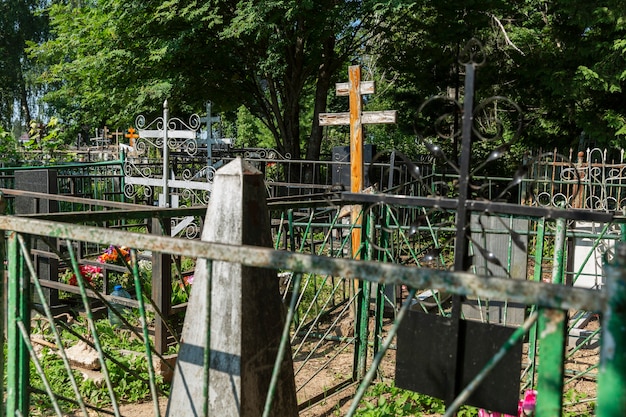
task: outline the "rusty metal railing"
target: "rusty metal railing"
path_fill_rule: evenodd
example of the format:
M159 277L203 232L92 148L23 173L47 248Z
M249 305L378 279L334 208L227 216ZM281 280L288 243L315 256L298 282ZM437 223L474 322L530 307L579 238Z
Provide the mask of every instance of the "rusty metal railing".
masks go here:
M34 277L28 261L27 236L53 237L61 240L90 242L105 245L117 245L163 253L240 263L247 266L274 268L299 273L312 273L350 278L356 277L369 282L402 285L412 288L437 288L460 295L471 295L488 299L492 298L505 299L554 311L573 309L600 312L612 323L619 323L624 319L621 307L623 300L622 288L624 275L622 252L614 262L617 267L615 281L600 291L569 287L559 285L494 277L487 279L468 273L409 267L394 264L333 258L253 247L227 245L180 239L41 220L1 216L0 229L7 231L9 246L7 261L8 269L8 297L7 332L10 349L6 367L8 385L6 393L7 415L29 415L29 359L32 343L29 337L31 300L28 289ZM612 324L605 329L604 340L613 341L614 345L604 345L599 381L599 398L598 415L605 416L623 415L626 409L617 398L625 398L626 386L618 375L624 375L624 351L619 349L625 337L622 326ZM540 335L541 341L550 337L549 329L556 327L565 315L548 314L547 330ZM365 377L361 386L365 386L370 382ZM394 330L399 325L400 315L394 325ZM384 355L384 347L377 354ZM114 392L112 402L116 403Z

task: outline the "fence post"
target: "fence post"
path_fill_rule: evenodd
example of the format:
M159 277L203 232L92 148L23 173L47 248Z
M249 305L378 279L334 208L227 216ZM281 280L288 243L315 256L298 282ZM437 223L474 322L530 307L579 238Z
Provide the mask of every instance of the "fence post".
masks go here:
M4 267L0 268L1 273L0 278L0 301L1 305L0 310L0 340L4 343L6 340L6 336L7 302L7 273L4 272ZM6 265L7 258L6 255L6 234L4 230L0 230L0 265ZM7 205L6 197L0 191L0 215L6 215ZM5 372L5 366L6 364L4 354L0 355L0 381L4 381ZM5 398L5 394L4 390L0 390L0 404L4 404ZM4 407L0 406L0 417L4 417Z
M171 265L172 265L171 255L166 253L152 252L152 292L151 297L163 316L155 315L154 323L155 329L154 344L154 348L157 353L164 354L168 348L168 341L169 333L167 329L167 324L163 322L171 316L171 305L172 283ZM153 218L151 225L151 232L156 235L169 236L171 231L170 218Z
M8 241L8 289L7 300L8 304L7 313L7 345L11 347L7 353L7 378L6 401L6 416L14 416L20 414L24 416L28 416L29 404L29 353L18 326L18 321L26 321L26 329L30 329L30 280L25 268L23 257L20 252L16 232L11 232Z
M565 342L567 326L567 315L565 311L545 308L540 308L539 325L540 340L539 345L539 369L537 385L538 397L536 413L536 417L547 417L560 416L562 412L562 406ZM556 226L552 280L552 284L563 284L564 268L564 256L566 232L566 219L557 219Z
M372 286L370 282L366 280L358 280L358 287L357 308L355 320L355 349L353 378L356 380L362 380L366 373L367 369L367 356L369 337L369 317L371 298L371 290ZM361 210L361 216L365 218L361 223L365 226L365 233L368 237L366 244L362 246L360 259L372 260L373 254L372 242L374 235L374 217L371 211L367 210Z
M169 162L169 141L168 137L169 121L169 113L168 102L166 99L163 104L163 151L162 155L163 159L162 189L162 199L159 199L159 206L164 207L170 207L170 203L169 176L170 165Z
M535 260L533 280L538 282L542 282L542 267L545 232L545 218L542 218L537 221L537 231L535 247ZM530 369L528 374L527 385L531 388L533 388L535 383L536 367L537 340L538 334L538 326L536 322L529 331L528 339L529 341L528 356L530 364ZM531 312L537 309L536 305L531 307Z
M603 312L600 365L598 376L598 403L596 412L598 417L614 417L626 415L626 285L626 243L617 243L615 257L612 262L605 262L605 291L607 295L607 301Z

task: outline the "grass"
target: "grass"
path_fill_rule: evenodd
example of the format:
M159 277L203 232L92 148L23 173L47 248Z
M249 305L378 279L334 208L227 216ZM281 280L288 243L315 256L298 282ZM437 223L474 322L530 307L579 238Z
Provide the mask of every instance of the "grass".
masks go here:
M106 359L108 375L118 401L124 403L133 403L148 400L150 396L148 367L143 343L128 330L113 328L105 318L95 322L97 334L103 350L115 360ZM111 400L106 383L85 377L77 369L67 370L57 350L49 347L44 347L37 355L53 392L61 393L70 399L74 398L69 372L72 372L83 400L94 406L101 407L110 406ZM78 317L70 326L71 330L65 329L61 331L61 339L66 349L75 344L79 339L78 335L90 341L87 322L84 318ZM31 415L44 415L52 409L51 399L45 394L33 393L31 401ZM30 382L33 387L43 391L45 388L43 380L31 360ZM170 387L163 382L163 377L156 375L156 384L162 392L166 392ZM72 401L60 401L59 403L63 410L71 410L77 407ZM52 339L48 329L37 336L44 339Z

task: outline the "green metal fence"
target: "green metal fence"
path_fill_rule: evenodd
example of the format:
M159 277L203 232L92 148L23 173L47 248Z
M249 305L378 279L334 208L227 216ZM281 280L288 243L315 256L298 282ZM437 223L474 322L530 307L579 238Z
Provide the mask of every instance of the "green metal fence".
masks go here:
M439 225L414 222L425 210L382 204L365 209L369 227L362 247L368 261L335 258L326 255L343 255L351 225L342 225L338 211L319 209L299 218L287 209L276 225L277 243L286 239L296 252L246 247L234 248L223 245L35 219L0 216L0 228L7 232L7 358L3 369L6 375L6 415L34 415L53 411L62 416L70 409L86 410L94 407L114 415L125 415L121 403L140 400L132 395L134 383L147 387L139 398L152 397L155 413L167 396L166 378L172 362L167 352L156 352L150 323L157 317L167 319L167 315L156 310L148 294L131 301L93 292L82 280L77 280L81 312L75 317L65 318L47 304L32 258L33 237L60 239L67 246L66 260L79 275L76 253L77 242L132 248L128 272L135 294L143 294L138 260L148 252L242 263L249 266L277 268L285 273L284 295L287 300L296 294L290 340L295 361L300 401L302 408L348 385L360 383L348 414L352 415L388 351L417 291L429 289L486 300L500 300L532 307L513 339L527 338L541 348L539 365L535 365L535 347L531 346L522 384L539 389L538 417L558 415L563 406L563 382L576 376L564 369L564 351L568 311L604 313L603 341L602 363L598 365L598 416L625 415L626 407L615 398L625 398L622 311L623 259L618 256L607 274L607 285L598 291L563 286L568 229L564 223L535 219L536 225L527 229L537 261L533 281L494 276L486 278L471 274L446 271L446 220L443 214ZM65 352L69 347L68 341L81 341L92 348L102 369L104 392L84 386ZM308 387L315 377L337 366L333 361L346 352L352 352L351 372L340 371L335 386L327 386L319 393ZM134 307L127 329L110 330L100 318L113 301ZM406 286L409 294L391 301L382 285ZM392 323L383 330L385 301L394 305ZM449 415L471 392L472 384L449 406ZM544 282L539 265L550 269L550 283ZM540 246L550 241L551 256ZM445 315L445 307L439 305L434 309ZM297 287L293 277L303 274ZM134 349L118 349L126 342ZM49 376L46 371L54 368L60 371ZM356 313L353 323L349 322L352 311ZM479 378L486 378L488 366ZM433 242L439 245L432 253ZM367 324L376 321L372 330ZM358 276L358 287L352 284Z
M14 189L16 171L24 172L36 170L50 170L55 171L57 179L56 187L59 195L63 195L93 199L120 202L124 201L124 183L123 160L113 161L65 164L49 166L7 167L0 168L0 188ZM86 210L80 203L60 203L59 210L63 212ZM12 198L7 198L8 212L13 213L13 203Z

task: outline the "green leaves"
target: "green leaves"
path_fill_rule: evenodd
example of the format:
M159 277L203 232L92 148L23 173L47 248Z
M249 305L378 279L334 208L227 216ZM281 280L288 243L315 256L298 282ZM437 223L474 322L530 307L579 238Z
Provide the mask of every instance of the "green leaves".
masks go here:
M362 417L385 417L408 416L419 416L423 414L435 414L440 415L445 413L445 406L443 401L429 396L398 388L391 384L380 382L370 388L366 394L363 405L357 411L356 415ZM458 411L457 415L469 417L477 415L477 410L472 407L468 407L464 406Z
M371 129L384 143L411 144L413 113L424 99L434 94L462 94L463 68L458 64L459 52L472 36L484 43L488 65L480 69L477 99L495 94L509 96L524 108L530 122L525 131L527 143L551 146L575 140L583 130L598 144L609 144L624 133L624 84L626 80L626 22L620 0L611 0L601 5L581 0L556 0L548 6L541 1L511 2L496 0L463 3L428 1L240 0L187 0L145 1L95 0L82 4L53 3L41 14L43 5L32 1L27 9L11 1L3 3L0 15L0 34L9 41L0 46L0 121L8 121L13 115L13 106L26 90L26 110L39 89L49 109L69 127L62 133L73 140L79 126L131 125L137 115L158 113L165 98L169 99L172 113L202 112L208 99L215 103L215 111L229 112L233 120L240 105L259 120L273 136L271 145L297 159L306 151L309 158L319 157L323 130L313 123L319 113L341 105L345 111L345 100L334 97L334 82L345 81L345 68L350 61L363 63L368 79L393 80L368 101L367 105L385 102L384 109L398 109L401 128ZM27 87L36 72L38 85ZM23 59L25 44L29 45L27 60ZM53 36L47 37L47 17Z

